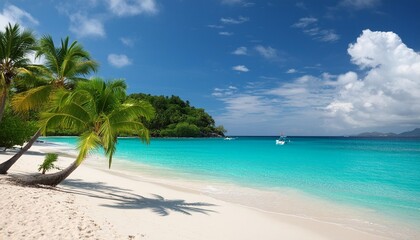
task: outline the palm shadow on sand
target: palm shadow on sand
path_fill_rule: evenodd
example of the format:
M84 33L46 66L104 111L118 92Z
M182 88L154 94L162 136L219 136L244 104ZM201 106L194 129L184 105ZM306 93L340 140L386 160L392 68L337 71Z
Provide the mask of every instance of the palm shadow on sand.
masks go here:
M108 185L102 182L84 182L78 179L68 179L61 184L64 188L58 189L61 191L97 198L109 200L107 204L101 204L101 206L113 208L128 209L148 209L161 216L167 216L172 212L176 212L191 216L194 213L199 213L208 215L210 213L215 213L216 211L207 208L218 206L213 204L201 202L186 202L185 200L175 199L166 199L162 196L157 194L152 194L150 198L134 193L129 189L122 188Z

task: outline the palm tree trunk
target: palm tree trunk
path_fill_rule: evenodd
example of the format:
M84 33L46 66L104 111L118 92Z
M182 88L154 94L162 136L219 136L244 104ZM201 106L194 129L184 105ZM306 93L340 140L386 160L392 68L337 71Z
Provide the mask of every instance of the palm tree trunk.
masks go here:
M2 92L0 96L1 96L0 101L0 122L1 122L5 109L7 98L7 94L8 88L4 87Z
M78 161L76 159L70 166L59 172L51 174L40 174L31 176L20 180L22 182L26 184L34 185L39 184L44 185L55 186L62 182L65 179L81 164L76 162Z
M41 129L39 129L35 134L27 143L24 147L20 149L18 153L17 153L7 161L0 164L0 174L7 174L7 172L10 168L10 167L14 165L17 160L29 149L38 138L41 134Z

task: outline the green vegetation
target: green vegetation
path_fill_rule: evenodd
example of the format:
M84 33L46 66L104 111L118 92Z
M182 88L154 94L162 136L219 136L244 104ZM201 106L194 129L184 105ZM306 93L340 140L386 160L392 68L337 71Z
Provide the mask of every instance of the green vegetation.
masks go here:
M15 60L10 60L7 54L0 54L1 59L0 63L7 62L6 67L13 63L16 65L16 61L22 62L21 67L13 69L20 69L19 74L12 72L9 74L4 67L0 67L2 75L7 74L14 76L13 84L13 88L16 92L12 99L11 104L14 111L24 115L33 112L44 112L55 111L58 106L50 102L59 92L72 90L78 82L87 80L84 76L96 71L98 67L97 63L91 59L90 54L84 50L83 46L75 41L70 44L68 37L61 41L61 46L55 46L51 36L46 35L38 41L33 42L30 49L35 50L35 57L45 57L45 63L42 65L27 64L31 61L27 60L28 50L22 57L19 53ZM11 158L0 165L0 174L5 174L8 170L32 145L41 134L39 129L32 137L24 147ZM9 47L17 52L23 47L16 42L8 42L15 47ZM26 32L20 32L19 28L16 24L16 36L24 35ZM3 51L2 43L0 44L1 52ZM1 81L0 88L5 84ZM8 31L6 26L6 36ZM26 38L30 39L29 34ZM1 104L0 106L0 115L1 113ZM2 36L0 33L0 41Z
M67 168L59 172L47 175L41 175L35 176L26 182L30 184L41 184L54 186L58 184L66 178L83 162L85 158L91 151L102 148L108 158L109 166L111 168L112 158L116 150L117 137L122 134L136 134L145 142L149 142L149 130L138 120L141 118L148 120L152 118L154 113L153 107L149 103L127 99L126 94L126 84L121 80L106 82L99 78L95 78L85 82L79 82L74 90L70 92L63 90L55 94L50 104L57 107L53 110L42 113L40 121L41 130L44 134L48 128L61 127L72 129L81 133L77 144L79 153L75 161Z
M216 127L213 118L201 108L196 108L190 105L189 101L183 101L180 97L176 96L167 97L163 96L153 96L149 94L131 94L129 97L133 99L147 101L156 109L156 115L150 122L144 122L147 127L150 131L152 136L159 137L222 137L226 131L222 126Z
M11 148L16 145L22 146L36 131L36 126L34 122L25 121L20 117L14 114L10 111L6 111L2 120L0 123L0 147L4 147L4 150Z
M99 78L86 78L98 70L98 63L92 59L89 53L76 41L70 42L68 37L62 39L60 45L55 45L51 36L46 35L37 40L29 30L22 31L18 25L8 24L4 31L0 31L0 146L7 148L27 142L17 153L8 160L0 164L0 174L6 174L9 168L27 151L41 134L68 135L78 135L78 156L70 166L53 174L44 173L53 168L58 155L47 155L44 161L39 167L43 174L35 175L23 180L29 184L42 184L55 186L65 179L82 163L89 152L102 148L108 159L110 168L119 136L139 136L142 141L149 143L150 135L160 137L216 137L224 135L225 129L221 126L216 127L213 118L202 109L193 107L176 96L167 97L138 94L126 95L126 83L122 80L115 80L107 82ZM34 64L27 58L31 53L35 53L35 57L45 59L43 64ZM21 120L23 115L33 122Z
M41 171L42 169L42 174L45 174L47 170L48 171L52 169L58 169L59 171L59 168L54 165L58 158L58 154L54 153L47 153L43 162L41 165L39 165L38 171Z
M12 25L9 23L6 27L4 32L0 30L0 121L1 123L6 106L9 97L9 93L14 83L15 78L20 74L27 71L29 66L31 65L27 55L34 49L36 40L31 31L21 31L21 30L18 24Z

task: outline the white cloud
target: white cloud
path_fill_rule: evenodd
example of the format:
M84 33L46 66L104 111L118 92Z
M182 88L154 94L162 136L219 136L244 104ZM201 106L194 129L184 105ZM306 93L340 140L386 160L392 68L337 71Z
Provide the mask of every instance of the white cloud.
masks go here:
M107 59L109 64L115 67L120 68L127 66L132 64L132 62L126 55L122 54L121 55L115 54L109 54Z
M250 71L246 66L242 65L238 65L233 67L232 66L232 70L238 71L241 72L246 72Z
M267 90L263 93L275 96L280 97L285 107L303 108L310 109L314 110L322 108L331 102L335 93L334 90L325 79L309 75L305 75L295 79L291 82L281 84L277 87Z
M270 80L279 80L279 78L275 77L263 76L258 77L261 79Z
M266 47L259 45L255 47L255 50L262 56L267 59L272 59L277 58L277 50L271 47L270 46Z
M276 108L276 103L271 99L261 96L249 94L234 94L227 96L214 96L218 99L225 105L225 112L219 115L215 116L217 122L223 123L224 126L228 128L230 134L240 134L245 132L248 134L260 135L269 134L266 132L261 132L258 126L272 126L271 122L275 121L275 120L279 114L280 109ZM271 129L268 131L276 131Z
M249 18L244 17L240 16L240 17L236 19L232 18L221 18L220 21L224 24L241 24L246 22L249 21Z
M130 16L142 14L154 14L158 12L157 4L156 4L155 0L108 0L108 6L111 12L114 14L118 16Z
M307 26L315 23L318 22L318 19L311 17L303 17L305 18L300 18L298 22L297 22L292 25L293 27L302 28L306 28Z
M233 34L233 32L221 31L223 32L219 32L219 35L226 36L232 36Z
M297 70L293 68L290 69L285 72L289 74L297 73Z
M76 13L69 16L70 18L70 31L77 35L79 37L102 37L106 36L103 24L99 19L89 18L87 16L80 13Z
M223 29L224 27L225 26L211 24L209 25L207 25L207 27L217 29Z
M359 127L388 126L396 125L401 126L417 126L420 122L420 77L420 54L409 48L404 44L397 34L390 32L375 32L368 30L364 30L361 36L357 39L356 43L349 45L348 52L351 57L351 61L362 69L368 70L365 77L359 78L356 73L351 72L339 76L337 82L341 83L338 89L338 93L334 101L325 108L330 117L334 117L334 121L348 126Z
M307 17L303 18L300 18L299 21L293 24L292 27L302 29L303 32L308 35L312 37L313 39L325 42L334 42L336 41L341 37L337 34L336 34L334 30L330 29L323 29L318 26L318 19L311 17Z
M238 47L237 49L232 52L232 54L237 55L245 55L249 54L247 52L247 48L245 47Z
M121 37L120 39L123 44L129 47L133 47L135 42L135 40L131 38L125 37Z
M225 97L230 96L236 93L238 89L234 86L230 86L227 88L222 89L220 88L215 88L212 94L212 96L217 97Z
M4 29L9 23L13 24L17 23L21 25L23 27L31 26L35 26L39 24L39 21L32 16L32 15L25 11L13 5L6 5L2 12L0 12L0 28L3 32Z
M42 54L40 57L36 58L35 57L35 52L32 52L26 56L30 61L33 64L37 64L41 65L45 63L45 58Z
M348 50L352 62L358 66L364 73L359 75L355 72L350 71L335 75L324 72L319 76L305 75L289 80L282 79L266 81L267 77L260 77L263 81L245 83L243 90L236 88L233 92L226 89L214 90L213 96L224 104L224 110L214 118L229 129L230 133L265 134L271 134L266 130L281 131L287 128L288 134L350 134L375 129L386 129L385 131L397 131L418 127L420 120L420 54L404 44L397 34L390 32L377 32L366 30L358 37L356 42L349 45ZM318 125L319 129L313 129L313 124ZM248 126L254 126L251 130ZM264 127L259 128L262 123Z

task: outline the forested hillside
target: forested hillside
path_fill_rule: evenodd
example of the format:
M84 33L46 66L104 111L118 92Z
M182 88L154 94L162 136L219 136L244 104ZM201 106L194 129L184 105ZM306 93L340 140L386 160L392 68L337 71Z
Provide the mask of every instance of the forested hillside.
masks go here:
M224 130L223 126L216 127L214 119L201 108L196 108L190 105L189 101L183 101L179 96L155 96L148 94L143 94L140 93L136 94L131 94L129 97L134 99L147 101L150 102L155 109L156 113L154 118L150 121L145 123L147 127L151 132L151 135L157 137L217 137L224 136Z

